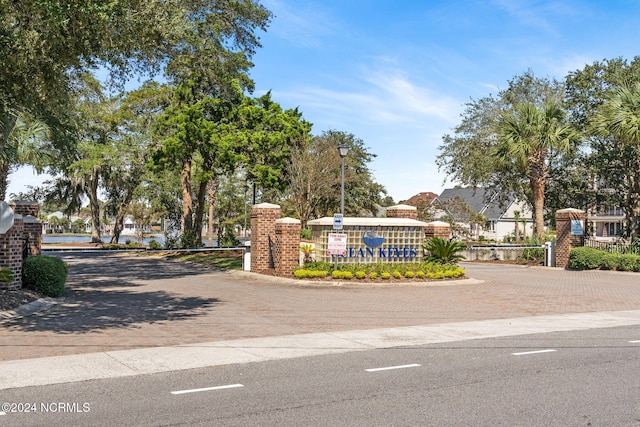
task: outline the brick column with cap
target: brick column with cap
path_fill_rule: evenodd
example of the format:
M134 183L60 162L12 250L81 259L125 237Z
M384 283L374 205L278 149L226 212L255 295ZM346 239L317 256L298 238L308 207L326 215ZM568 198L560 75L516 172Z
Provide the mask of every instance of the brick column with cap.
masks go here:
M294 269L300 265L300 238L301 224L300 220L292 218L283 218L275 221L275 231L276 241L274 257L275 273L278 276L292 276Z
M280 218L281 212L280 206L267 203L261 203L253 206L251 210L251 272L263 273L274 269L273 247L275 243L275 221Z
M400 204L402 205L398 205L392 206L387 208L386 213L387 218L399 218L418 219L418 212L416 207L408 205Z
M586 215L583 210L569 208L556 211L556 267L567 268L571 249L575 247L579 247L584 245L584 230Z
M13 281L9 283L0 281L0 290L17 290L22 288L22 259L23 245L24 225L22 215L14 214L14 225L4 234L0 234L0 267L10 269L13 273Z
M15 214L22 215L24 224L24 233L23 240L27 246L29 255L41 255L42 239L42 223L38 220L39 210L39 206L37 202L27 201L11 201L7 204L14 210Z
M451 236L451 227L449 223L440 221L428 222L424 229L425 233L425 238L438 237L446 240L450 240Z

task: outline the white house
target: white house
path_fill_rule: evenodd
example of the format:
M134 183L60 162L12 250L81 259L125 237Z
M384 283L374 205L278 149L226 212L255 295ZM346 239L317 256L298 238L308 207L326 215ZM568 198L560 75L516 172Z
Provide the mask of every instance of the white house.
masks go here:
M485 188L475 188L458 188L446 189L433 202L442 204L445 209L438 212L435 217L440 220L447 216L452 217L466 232L470 237L481 236L488 240L502 241L506 238L515 237L516 227L516 212L519 213L518 229L520 237L533 235L533 212L527 202L519 201L513 196L507 196L503 202L498 194ZM482 214L487 221L482 225L475 222L474 214Z

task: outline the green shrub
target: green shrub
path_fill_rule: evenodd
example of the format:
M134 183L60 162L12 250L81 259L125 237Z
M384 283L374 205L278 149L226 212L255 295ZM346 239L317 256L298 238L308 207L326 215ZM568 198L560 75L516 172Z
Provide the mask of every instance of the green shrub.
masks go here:
M366 278L366 272L364 271L357 271L355 275L356 278L361 280Z
M294 271L294 277L299 278L305 278L309 277L309 270L301 269L299 269Z
M32 256L26 258L23 263L23 286L50 297L60 297L64 292L64 286L67 276L67 266L61 259L50 256Z
M326 277L328 273L327 271L314 270L302 269L298 269L294 271L294 277L301 279L304 278L317 278Z
M328 275L328 271L314 270L308 270L308 277L313 278L320 278L325 277Z
M620 271L635 271L637 267L636 266L638 263L640 256L633 254L619 254L618 257L618 263L616 269Z
M374 271L369 274L369 278L372 280L374 280L378 278L379 273L378 273Z
M163 248L161 244L157 241L154 239L149 242L149 249L152 250L160 250Z
M398 270L394 270L393 275L393 277L397 279L401 279L402 278L402 274Z
M568 265L569 268L580 270L596 269L603 265L607 252L589 247L578 247L572 249L570 255Z
M310 270L331 271L333 270L333 264L325 262L319 261L315 261L313 262L305 263L303 268Z
M332 277L335 279L341 279L350 280L354 277L352 273L348 271L334 270L332 273Z
M301 229L300 234L300 238L306 240L311 240L312 238L312 230L310 229Z
M419 270L415 273L415 277L418 278L425 278L425 272L423 270Z
M608 253L603 256L602 261L600 268L607 270L613 270L617 269L618 263L618 258L617 254Z
M407 271L404 273L404 277L408 278L412 278L416 275L415 274L411 269L410 271Z
M386 272L382 272L380 275L381 278L386 280L390 279L391 275L390 273L385 271Z

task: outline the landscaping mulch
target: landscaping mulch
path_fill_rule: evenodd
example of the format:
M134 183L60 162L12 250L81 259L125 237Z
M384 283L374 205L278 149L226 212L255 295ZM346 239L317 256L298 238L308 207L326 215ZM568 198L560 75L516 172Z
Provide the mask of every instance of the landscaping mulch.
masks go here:
M4 311L16 309L20 306L31 302L40 299L42 296L36 292L31 290L25 289L18 290L0 290L0 311Z

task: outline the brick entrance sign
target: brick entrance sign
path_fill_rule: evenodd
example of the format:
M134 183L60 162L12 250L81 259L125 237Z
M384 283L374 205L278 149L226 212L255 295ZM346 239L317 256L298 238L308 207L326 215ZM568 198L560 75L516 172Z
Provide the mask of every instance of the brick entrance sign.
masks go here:
M568 265L570 252L572 248L584 245L584 230L586 215L583 210L569 208L556 211L556 229L557 233L556 242L556 267L566 268Z

